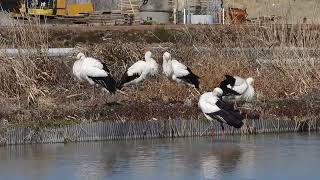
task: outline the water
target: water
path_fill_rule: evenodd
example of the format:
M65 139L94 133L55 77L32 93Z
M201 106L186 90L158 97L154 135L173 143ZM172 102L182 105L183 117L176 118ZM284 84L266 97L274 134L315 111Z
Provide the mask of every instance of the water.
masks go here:
M264 179L268 180L273 179L309 179L320 179L320 169L319 165L320 155L320 134L283 134L279 135L240 136L219 138L215 137L201 138L141 140L83 143L37 145L25 145L0 147L0 179L9 180L13 179L36 180L51 180L63 179L68 180L77 179L81 180L110 179L125 179L136 180L151 179L155 180L172 179L190 180L199 179L232 179L243 180Z

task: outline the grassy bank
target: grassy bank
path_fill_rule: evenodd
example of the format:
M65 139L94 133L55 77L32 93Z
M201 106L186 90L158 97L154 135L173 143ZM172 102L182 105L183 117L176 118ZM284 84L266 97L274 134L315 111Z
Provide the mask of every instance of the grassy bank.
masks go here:
M286 117L295 118L318 115L320 108L319 98L320 72L319 55L317 51L311 51L307 48L319 48L320 27L313 25L298 25L294 26L269 24L264 26L176 26L162 27L148 26L134 27L130 30L124 27L109 29L85 27L50 27L38 24L39 22L31 20L25 23L14 22L15 26L1 29L0 48L15 48L22 49L27 48L44 49L50 47L74 47L90 56L95 57L107 63L115 77L119 79L127 66L138 60L142 59L146 50L153 49L157 62L162 64L162 55L165 50L170 51L173 55L186 64L197 74L201 77L201 92L209 91L216 87L223 78L224 74L230 74L254 78L257 97L255 101L246 104L242 111L258 112L262 118ZM156 77L146 81L138 87L127 88L123 89L128 96L118 94L111 96L102 92L98 92L95 97L96 106L89 106L92 89L88 84L79 84L73 79L71 70L74 59L67 57L48 57L45 53L38 56L26 55L15 57L0 55L0 119L9 123L21 126L36 127L57 127L75 123L92 121L135 120L166 119L171 118L204 119L197 107L198 95L192 90L184 86L169 82L161 73ZM251 54L243 51L227 51L226 48L250 48ZM268 49L267 53L260 49Z

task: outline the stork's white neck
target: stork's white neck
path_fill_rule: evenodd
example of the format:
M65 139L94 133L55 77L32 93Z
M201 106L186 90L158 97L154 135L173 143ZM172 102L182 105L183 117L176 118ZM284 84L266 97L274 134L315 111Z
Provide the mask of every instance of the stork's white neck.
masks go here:
M171 64L172 62L173 61L169 58L163 58L163 64Z
M148 61L152 61L152 53L149 51L145 53L145 61L147 62Z
M85 61L83 60L87 57L83 56L78 60L81 61Z

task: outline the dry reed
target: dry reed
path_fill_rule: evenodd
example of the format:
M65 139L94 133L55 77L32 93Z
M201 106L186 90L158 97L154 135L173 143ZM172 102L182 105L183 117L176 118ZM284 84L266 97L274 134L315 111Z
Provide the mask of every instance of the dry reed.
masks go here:
M78 43L77 48L89 55L97 58L105 62L109 65L113 75L119 80L126 68L136 61L143 58L143 52L152 48L158 63L162 64L162 53L166 50L170 51L176 58L191 67L194 73L201 77L201 92L209 91L216 87L223 78L224 74L232 74L247 77L251 76L255 78L255 86L258 98L253 107L265 113L265 118L278 112L272 105L277 99L307 97L304 95L314 95L319 85L319 55L317 50L320 31L319 26L305 25L285 25L267 24L263 26L206 26L185 28L181 31L159 30L140 37L143 41L129 41L125 36L98 44ZM102 93L98 93L96 101L99 106L94 109L87 106L91 89L88 85L77 86L71 75L71 69L73 61L69 58L54 59L47 56L45 50L49 47L50 31L46 25L42 25L38 20L30 19L23 23L17 21L7 30L7 37L12 37L5 41L1 41L0 48L16 48L20 50L19 56L10 58L5 55L0 55L0 105L8 108L0 110L0 119L10 117L10 121L18 121L19 123L36 119L48 120L65 119L77 119L93 121L108 120L116 118L125 119L145 120L157 116L160 120L167 111L165 118L179 116L178 112L184 117L202 117L196 107L198 96L193 89L168 81L162 74L145 82L137 87L123 88L130 98L121 95L111 96ZM22 49L37 49L39 53L37 56L22 52ZM116 106L105 105L105 99L116 101L123 105ZM320 109L318 106L314 106L315 101L305 101L303 105L308 104L316 109ZM285 116L296 112L279 112L279 116ZM292 106L292 103L284 104L276 103L279 107ZM141 111L136 110L134 106L141 107ZM152 41L146 40L149 34ZM295 105L292 109L300 108ZM233 48L247 48L237 50ZM135 35L140 36L136 31Z
M34 103L37 96L44 93L41 85L41 81L46 81L50 73L46 72L49 68L45 67L48 61L48 57L46 55L46 51L48 47L48 36L46 26L41 26L38 20L29 19L23 23L18 21L11 21L7 32L11 39L0 44L0 48L4 49L7 48L15 48L19 52L17 57L8 57L5 53L0 55L0 66L1 68L0 73L1 77L0 83L1 95L7 97L15 98L26 97L29 103ZM25 49L33 49L37 51L40 56L34 56L28 51Z

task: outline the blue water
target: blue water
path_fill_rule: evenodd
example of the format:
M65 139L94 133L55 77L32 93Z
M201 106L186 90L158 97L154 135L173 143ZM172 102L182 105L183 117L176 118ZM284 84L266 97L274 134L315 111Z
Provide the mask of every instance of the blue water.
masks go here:
M237 136L233 137L229 136L222 137L168 139L146 140L139 140L85 143L34 145L25 145L0 147L0 179L9 180L38 180L74 180L123 179L136 180L151 179L155 180L174 179L188 180L203 179L231 179L244 180L263 179L267 180L276 179L288 179L292 180L311 179L320 180L320 134L282 134L280 135Z

